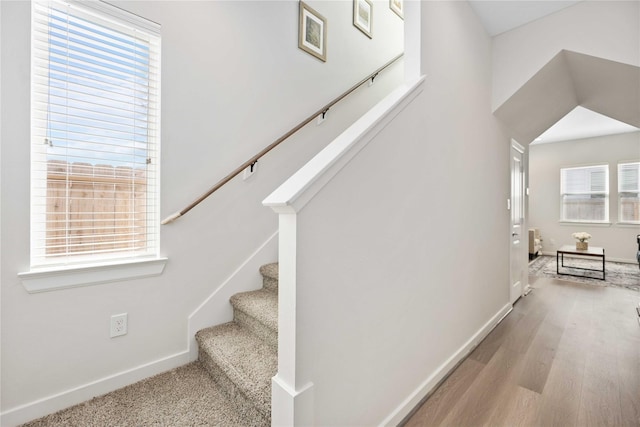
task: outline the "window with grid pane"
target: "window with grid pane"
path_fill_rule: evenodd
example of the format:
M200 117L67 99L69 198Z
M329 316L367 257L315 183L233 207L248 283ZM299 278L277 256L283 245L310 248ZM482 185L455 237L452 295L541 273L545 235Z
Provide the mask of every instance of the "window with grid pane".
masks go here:
M620 222L633 223L640 224L640 162L633 162L629 163L622 163L618 164L618 187L619 209L619 218Z
M32 73L31 250L32 266L157 256L159 248L158 178L159 174L159 75L160 38L158 25L102 2L37 1L32 1Z
M608 165L597 165L597 166L561 168L561 221L609 222L609 188Z

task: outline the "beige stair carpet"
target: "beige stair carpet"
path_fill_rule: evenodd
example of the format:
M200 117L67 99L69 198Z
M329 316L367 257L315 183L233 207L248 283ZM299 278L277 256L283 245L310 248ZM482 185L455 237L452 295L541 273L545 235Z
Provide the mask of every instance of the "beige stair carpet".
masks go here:
M235 294L230 301L233 307L234 318L232 322L204 329L195 334L199 347L199 359L212 378L227 396L231 397L237 409L251 426L269 426L271 422L271 378L277 373L277 351L278 273L277 264L269 264L259 268L263 278L263 287L258 290Z

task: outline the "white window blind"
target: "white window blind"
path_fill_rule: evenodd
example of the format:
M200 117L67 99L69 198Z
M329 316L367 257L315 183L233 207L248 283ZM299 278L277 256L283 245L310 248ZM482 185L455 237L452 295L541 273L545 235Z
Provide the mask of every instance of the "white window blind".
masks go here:
M153 23L102 2L69 2L36 0L32 2L32 71L31 250L32 266L73 263L159 255L159 216L158 205L159 179L160 46L159 27Z
M619 209L619 219L621 222L634 223L640 223L640 162L634 162L630 163L622 163L618 164L618 187Z
M566 221L605 222L609 221L608 204L609 189L608 165L598 165L596 166L565 168L561 169L561 220Z

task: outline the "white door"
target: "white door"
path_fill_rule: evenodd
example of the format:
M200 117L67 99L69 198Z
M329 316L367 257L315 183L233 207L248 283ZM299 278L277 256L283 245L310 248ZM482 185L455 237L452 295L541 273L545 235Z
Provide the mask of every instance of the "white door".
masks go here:
M510 299L512 304L523 294L527 264L525 260L524 246L526 242L524 218L525 205L524 160L524 147L520 146L516 141L512 140L510 151L511 173L511 197L510 210L511 216L510 271Z

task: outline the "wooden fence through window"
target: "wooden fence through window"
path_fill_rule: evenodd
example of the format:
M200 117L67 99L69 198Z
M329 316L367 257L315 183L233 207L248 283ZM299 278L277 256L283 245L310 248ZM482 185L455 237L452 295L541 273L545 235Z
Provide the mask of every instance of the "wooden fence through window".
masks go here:
M86 163L69 163L65 161L50 160L47 165L46 254L50 256L96 252L114 252L146 249L147 235L147 182L145 170L105 165L93 165Z

